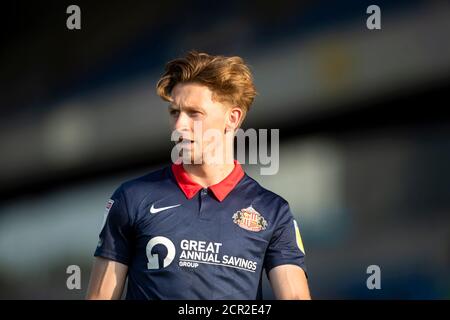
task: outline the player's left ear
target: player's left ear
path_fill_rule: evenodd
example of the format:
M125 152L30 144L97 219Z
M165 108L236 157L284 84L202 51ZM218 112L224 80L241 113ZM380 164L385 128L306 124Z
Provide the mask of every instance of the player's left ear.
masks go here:
M231 107L227 112L226 118L225 129L226 131L235 132L238 128L240 123L243 116L243 113L240 107Z

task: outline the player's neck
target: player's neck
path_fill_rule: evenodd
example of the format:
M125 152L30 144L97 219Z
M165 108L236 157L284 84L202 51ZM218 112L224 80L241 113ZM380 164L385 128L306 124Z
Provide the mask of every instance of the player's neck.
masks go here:
M184 164L183 166L185 170L189 175L192 180L200 185L205 188L218 183L225 179L233 170L235 165L233 161L232 163L214 164Z

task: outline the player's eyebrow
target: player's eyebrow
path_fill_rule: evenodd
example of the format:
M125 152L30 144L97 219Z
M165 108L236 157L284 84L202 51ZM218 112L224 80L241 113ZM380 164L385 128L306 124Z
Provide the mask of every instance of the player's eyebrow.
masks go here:
M202 107L196 106L184 106L181 108L178 106L173 104L169 104L168 107L169 112L172 111L180 111L180 109L183 109L185 111L197 111L204 112L204 110Z

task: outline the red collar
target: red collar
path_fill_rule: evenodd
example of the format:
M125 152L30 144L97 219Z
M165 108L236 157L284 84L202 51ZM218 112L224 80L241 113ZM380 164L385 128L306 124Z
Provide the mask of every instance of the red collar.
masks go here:
M229 194L244 176L244 172L240 164L235 160L234 161L235 167L231 173L224 179L220 182L208 187L213 193L218 200L221 201ZM178 185L188 199L192 199L198 191L202 189L203 187L192 180L184 169L182 164L172 164L171 168L176 180Z

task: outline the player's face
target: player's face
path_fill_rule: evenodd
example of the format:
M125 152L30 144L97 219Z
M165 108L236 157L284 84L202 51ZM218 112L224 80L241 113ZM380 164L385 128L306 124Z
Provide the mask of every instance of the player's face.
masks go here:
M169 107L169 111L172 124L172 129L180 133L182 137L177 143L181 144L183 152L188 152L191 163L207 162L208 157L219 149L223 150L224 146L226 128L229 126L230 108L224 104L214 99L212 91L207 87L203 85L195 83L179 83L173 89L171 94L172 102Z

